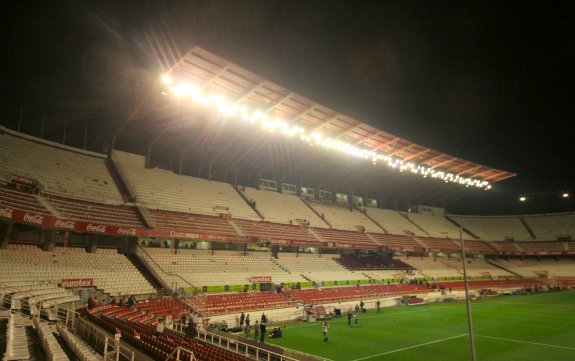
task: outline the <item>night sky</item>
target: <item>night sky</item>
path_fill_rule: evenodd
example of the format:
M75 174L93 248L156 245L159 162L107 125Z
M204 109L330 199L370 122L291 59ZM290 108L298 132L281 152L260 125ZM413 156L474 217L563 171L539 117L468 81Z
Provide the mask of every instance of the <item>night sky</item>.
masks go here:
M100 151L108 135L131 111L159 76L166 62L158 58L151 45L161 44L164 49L187 51L194 43L270 80L340 112L410 140L482 164L516 172L520 175L497 186L489 195L465 197L451 207L457 212L520 212L572 210L575 196L563 201L557 192L575 192L575 141L575 7L568 2L506 1L260 1L207 1L107 2L95 1L5 1L0 4L0 41L3 50L0 59L0 124L16 130L20 120L21 131L40 137L43 117L45 138L61 142L67 128L66 144L82 147L84 130L88 128L88 148ZM515 202L521 193L530 195L531 205Z

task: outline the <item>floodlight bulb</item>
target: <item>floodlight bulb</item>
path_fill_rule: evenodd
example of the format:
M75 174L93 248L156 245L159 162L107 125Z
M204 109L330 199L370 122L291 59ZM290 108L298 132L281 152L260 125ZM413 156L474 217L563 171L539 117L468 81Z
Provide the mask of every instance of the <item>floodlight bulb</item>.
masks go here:
M165 85L169 85L172 84L172 79L168 74L164 74L162 77L162 81Z
M569 196L569 193L563 193L562 196L564 198L569 198L570 194Z
M525 196L522 196L518 199L520 200L518 201L525 202L527 198Z

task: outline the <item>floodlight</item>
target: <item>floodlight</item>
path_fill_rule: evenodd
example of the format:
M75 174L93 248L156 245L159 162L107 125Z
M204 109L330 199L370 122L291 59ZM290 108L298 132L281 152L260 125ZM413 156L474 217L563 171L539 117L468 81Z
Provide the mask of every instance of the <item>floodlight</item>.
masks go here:
M528 199L524 196L521 196L519 199L519 201L524 202Z
M569 196L569 193L566 193L566 192L562 194L562 197L565 198L569 198L570 194Z
M164 74L163 76L162 74L162 81L165 85L169 85L172 84L172 79L168 74Z

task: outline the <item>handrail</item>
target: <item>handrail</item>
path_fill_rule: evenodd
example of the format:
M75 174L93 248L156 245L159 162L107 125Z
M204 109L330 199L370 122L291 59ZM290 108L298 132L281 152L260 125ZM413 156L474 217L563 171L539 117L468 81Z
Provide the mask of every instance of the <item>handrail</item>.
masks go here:
M169 354L165 361L180 361L180 356L182 353L188 353L189 355L189 361L193 361L197 360L193 352L185 348L178 346ZM175 358L171 358L175 355Z
M254 357L258 360L296 361L301 360L303 354L306 360L313 361L322 361L327 359L291 350L288 351L294 354L295 357L288 356L283 354L284 348L277 346L258 343L247 338L240 337L234 338L199 329L197 338L200 340L234 352L250 358Z
M157 266L160 271L168 275L177 277L183 281L185 283L199 292L197 288L192 284L179 275L178 274L165 271L149 254L145 249L145 248L138 244L137 249L141 250L147 257L149 259ZM153 274L157 272L153 269L149 269ZM156 277L161 280L161 277L160 277L156 274L155 275ZM167 288L171 288L167 284ZM136 252L136 256L138 255ZM164 281L161 282L165 283ZM176 291L178 290L173 290Z
M147 258L157 266L160 271L168 275L177 277L190 286L197 292L199 293L199 290L192 284L184 279L184 278L177 274L168 272L163 269L149 254L142 246L138 244L137 247L137 251L140 250L144 253ZM165 282L161 280L161 276L160 278L156 271L156 270L151 267L149 267L150 272L152 272L162 283L166 283ZM205 309L199 309L200 313L204 313ZM190 295L195 298L197 297L197 296L193 294ZM138 252L136 252L136 257L138 257ZM198 304L202 304L201 300ZM172 291L176 291L178 290L174 290Z

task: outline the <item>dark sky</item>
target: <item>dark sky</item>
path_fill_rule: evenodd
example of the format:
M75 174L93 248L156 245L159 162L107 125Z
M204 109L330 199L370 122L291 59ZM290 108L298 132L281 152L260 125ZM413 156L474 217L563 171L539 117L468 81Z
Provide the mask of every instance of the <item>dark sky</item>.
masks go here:
M162 48L188 50L193 42L252 71L327 106L415 142L483 164L517 172L519 176L500 185L488 198L495 202L499 196L514 199L520 194L533 194L532 198L546 199L558 196L552 192L575 191L574 135L575 121L575 7L568 2L506 1L260 1L141 1L1 2L0 7L0 42L2 46L0 62L0 124L16 129L22 108L21 130L39 136L42 120L45 116L45 137L62 142L64 126L80 135L88 127L88 147L100 150L103 139L130 111L161 72L161 63L150 45L161 44ZM82 147L82 136L68 137L66 143ZM457 209L478 199L464 199ZM555 203L549 207L565 209L565 204Z

